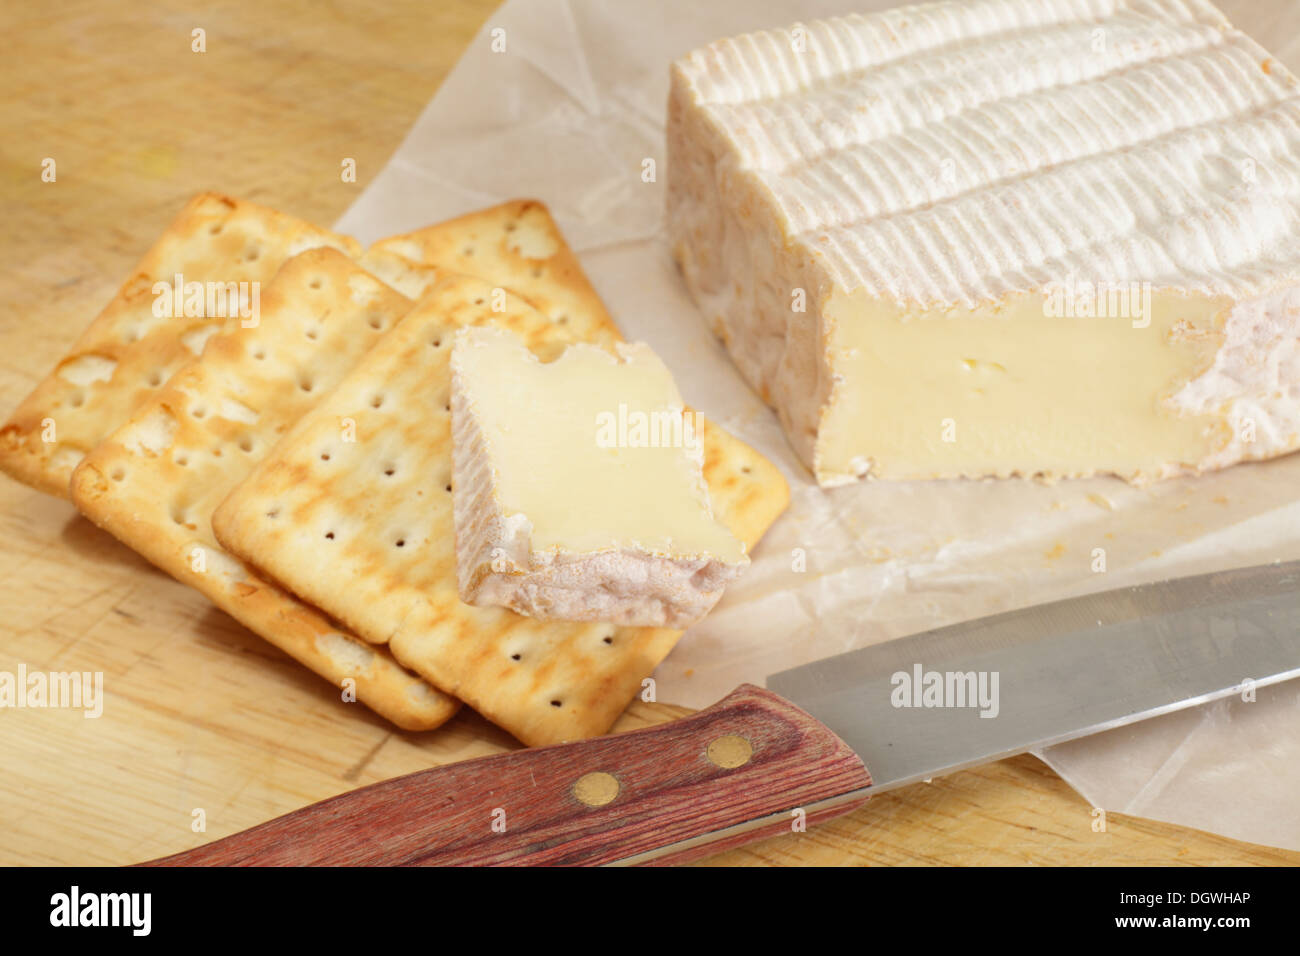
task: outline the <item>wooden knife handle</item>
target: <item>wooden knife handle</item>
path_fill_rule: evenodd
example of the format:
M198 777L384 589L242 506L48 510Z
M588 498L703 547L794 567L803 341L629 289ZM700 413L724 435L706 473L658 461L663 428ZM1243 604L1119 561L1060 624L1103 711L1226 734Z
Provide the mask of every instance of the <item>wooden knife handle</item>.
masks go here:
M743 685L719 703L690 717L644 729L575 743L511 752L416 772L334 797L201 847L154 861L151 865L561 865L613 863L667 848L654 864L682 862L791 829L800 808L870 786L869 772L852 750L822 724L783 698L753 685ZM865 794L830 809L805 814L808 825L846 812L866 801ZM738 833L716 832L771 816L763 826ZM675 844L699 839L707 842L682 848Z

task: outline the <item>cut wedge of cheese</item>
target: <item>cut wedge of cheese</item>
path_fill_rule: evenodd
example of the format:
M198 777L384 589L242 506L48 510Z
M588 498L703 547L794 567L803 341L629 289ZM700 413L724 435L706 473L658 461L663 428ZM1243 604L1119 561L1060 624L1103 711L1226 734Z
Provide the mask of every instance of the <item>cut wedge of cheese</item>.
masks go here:
M452 356L453 499L459 593L468 604L504 606L537 618L683 628L706 614L748 562L744 545L712 514L698 432L667 369L646 344L617 344L615 353L587 344L571 344L556 360L543 364L510 332L493 328L467 328L457 333Z
M1300 83L1279 63L1202 0L973 0L834 19L720 41L674 64L669 105L669 231L689 290L749 381L776 410L792 444L823 486L871 476L897 479L1025 475L1047 478L1113 473L1136 483L1284 454L1300 447Z

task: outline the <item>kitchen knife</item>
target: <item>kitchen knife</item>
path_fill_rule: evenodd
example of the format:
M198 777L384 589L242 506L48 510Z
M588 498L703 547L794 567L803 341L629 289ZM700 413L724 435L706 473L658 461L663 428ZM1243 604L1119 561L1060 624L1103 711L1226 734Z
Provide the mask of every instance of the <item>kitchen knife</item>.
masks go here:
M570 744L511 752L426 770L343 794L201 847L155 861L162 865L278 865L627 864L682 862L849 812L875 793L1300 676L1300 561L1219 572L1092 594L958 624L825 659L769 677L767 690L746 684L709 709L659 726Z

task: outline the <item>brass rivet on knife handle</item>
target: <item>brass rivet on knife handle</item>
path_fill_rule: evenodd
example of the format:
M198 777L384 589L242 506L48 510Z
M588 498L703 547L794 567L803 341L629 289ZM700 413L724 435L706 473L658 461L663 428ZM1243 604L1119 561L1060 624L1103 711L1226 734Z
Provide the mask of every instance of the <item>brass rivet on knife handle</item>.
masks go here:
M730 734L716 738L707 746L706 755L711 762L722 769L733 769L748 763L753 754L753 748L749 740L738 735Z
M597 771L586 774L574 783L572 790L574 797L580 802L591 807L599 807L610 803L618 796L620 789L619 781L611 774Z

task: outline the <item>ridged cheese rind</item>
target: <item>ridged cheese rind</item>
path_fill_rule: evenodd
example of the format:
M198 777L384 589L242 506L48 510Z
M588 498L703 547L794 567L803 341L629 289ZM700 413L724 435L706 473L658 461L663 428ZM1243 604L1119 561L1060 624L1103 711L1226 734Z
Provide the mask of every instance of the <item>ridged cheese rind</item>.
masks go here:
M818 438L840 374L828 349L827 305L835 293L893 304L901 316L924 311L991 308L1073 277L1231 299L1233 306L1219 321L1224 342L1214 362L1167 400L1171 414L1214 414L1258 425L1247 443L1238 432L1199 461L1156 462L1130 479L1161 477L1280 454L1296 448L1300 407L1294 343L1300 324L1294 290L1300 282L1300 85L1287 70L1207 3L1189 0L979 0L937 3L823 21L726 39L689 54L673 65L669 112L669 233L687 284L745 376L777 410L795 448L826 485L859 477L822 466ZM795 288L807 294L806 312L790 308Z

